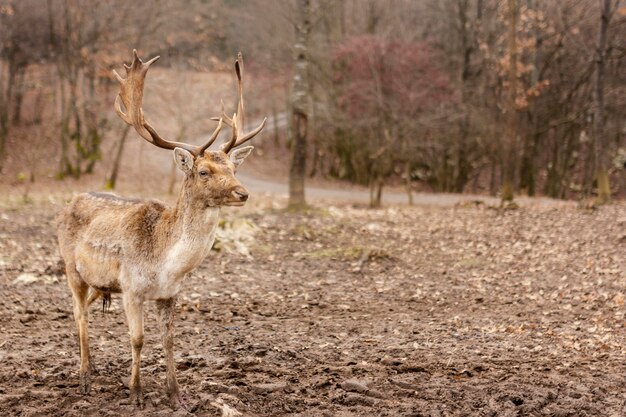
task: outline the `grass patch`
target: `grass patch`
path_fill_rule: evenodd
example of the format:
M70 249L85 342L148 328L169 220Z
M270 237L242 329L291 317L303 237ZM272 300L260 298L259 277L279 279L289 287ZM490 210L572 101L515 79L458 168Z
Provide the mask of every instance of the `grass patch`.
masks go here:
M462 259L457 262L457 265L461 267L466 267L468 268L482 266L485 264L485 260L481 258L477 257L473 257L471 258L466 258Z
M348 261L352 261L357 260L361 258L364 252L364 248L359 246L352 246L354 247L330 248L326 248L311 252L306 253L305 256L315 259L338 259Z

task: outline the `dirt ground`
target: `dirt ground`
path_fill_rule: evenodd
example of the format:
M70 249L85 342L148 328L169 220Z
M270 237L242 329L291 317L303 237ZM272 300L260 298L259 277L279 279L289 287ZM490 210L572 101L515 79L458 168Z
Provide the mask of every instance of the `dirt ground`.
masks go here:
M300 215L283 212L280 201L253 201L245 209L224 211L218 248L186 282L178 303L176 353L179 376L192 415L304 416L626 416L626 206L623 202L589 212L572 207L528 207L504 212L477 204L452 208L391 208L371 210L347 206L321 207ZM69 291L65 283L55 237L54 218L64 201L52 198L27 205L5 202L0 209L0 416L163 416L173 414L164 399L164 368L153 304L148 305L142 372L147 400L145 410L136 412L128 403L127 381L131 362L129 337L119 297L114 296L111 310L104 312L99 304L90 309L90 342L97 371L89 396L78 394L78 350Z

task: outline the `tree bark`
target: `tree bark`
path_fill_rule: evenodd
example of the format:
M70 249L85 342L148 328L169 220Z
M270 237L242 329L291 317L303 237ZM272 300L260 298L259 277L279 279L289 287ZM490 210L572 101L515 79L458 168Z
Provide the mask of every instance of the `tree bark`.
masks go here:
M380 208L382 205L382 192L384 185L384 180L379 174L375 174L370 181L369 187L370 191L370 201L369 208Z
M24 81L26 70L26 66L20 66L16 69L16 73L13 81L15 85L14 87L15 95L13 99L12 124L15 125L19 125L21 121L21 111L24 93Z
M5 64L0 61L0 172L2 172L3 164L5 153L6 142L8 135L9 100L7 91L5 89Z
M107 179L105 187L111 190L115 188L118 175L121 163L122 156L125 143L127 137L130 130L130 125L126 125L123 132L118 146L111 173L108 179Z
M526 190L529 196L534 196L536 193L536 175L537 165L536 160L538 156L539 143L541 136L539 122L539 113L537 97L529 101L528 110L529 120L532 131L525 133L520 171L520 190ZM535 41L534 58L534 67L531 76L531 85L535 86L539 83L540 70L542 63L542 48L543 40L535 23L532 30L532 35ZM527 6L529 10L534 10L537 14L540 10L541 5L534 2L534 0L527 0Z
M469 87L471 57L474 50L474 43L470 38L468 20L468 12L469 5L467 0L463 0L458 2L458 7L460 28L462 60L461 77L461 102L463 109L463 115L460 121L459 132L459 138L457 160L457 174L455 179L454 192L462 193L469 179L470 167L468 159L468 148L469 126L470 124L468 99L470 94Z
M608 171L609 166L608 155L608 143L604 125L604 112L605 108L604 97L605 67L605 59L608 29L612 13L612 0L604 0L602 5L597 47L595 52L596 58L595 84L594 99L594 120L593 125L595 150L594 155L594 161L598 191L598 203L603 204L609 201L611 195Z
M509 25L508 31L509 69L508 73L509 89L507 107L507 133L505 137L507 142L504 148L505 153L503 170L504 178L501 194L501 198L502 202L513 200L515 183L515 177L517 157L516 153L517 143L517 113L516 106L517 84L517 63L518 59L517 46L517 31L518 9L517 0L508 0L507 2Z
M412 184L411 177L411 163L409 162L405 162L405 184L408 200L409 205L412 206L413 204Z
M280 132L278 124L278 113L276 100L272 100L272 104L273 124L273 138L274 146L275 148L279 148L280 144Z
M296 38L294 47L295 59L291 108L292 118L292 157L289 181L289 208L297 210L306 207L305 192L305 177L307 146L309 94L308 81L307 77L309 58L308 47L309 35L311 27L310 12L310 0L297 0L297 22L295 26Z

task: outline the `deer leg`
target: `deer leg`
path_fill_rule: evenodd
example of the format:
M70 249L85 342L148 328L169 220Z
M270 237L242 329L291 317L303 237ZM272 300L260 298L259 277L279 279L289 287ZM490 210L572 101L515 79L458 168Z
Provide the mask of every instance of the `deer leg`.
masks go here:
M176 298L161 300L157 300L158 318L162 336L162 343L165 355L166 367L166 390L171 406L176 409L180 406L185 407L183 399L181 395L179 386L177 382L173 350L174 341L173 328Z
M86 310L89 310L88 309L95 300L99 298L102 294L101 292L93 288L92 287L88 295L86 303ZM89 355L90 373L93 374L98 374L98 371L91 357L91 355Z
M143 346L144 333L143 314L143 300L139 299L128 293L124 293L123 298L123 302L126 314L130 332L130 338L132 350L132 364L131 377L129 382L130 396L131 403L135 404L138 408L143 408L144 404L143 394L143 390L140 379L140 372L141 350Z
M82 279L76 270L74 265L68 264L66 268L66 274L73 298L74 310L73 308L79 339L80 358L79 379L79 386L81 394L88 394L90 390L91 378L91 358L89 350L88 335L88 311L87 296L89 287Z
M89 306L103 294L99 291L93 288L92 288L88 298L87 305Z

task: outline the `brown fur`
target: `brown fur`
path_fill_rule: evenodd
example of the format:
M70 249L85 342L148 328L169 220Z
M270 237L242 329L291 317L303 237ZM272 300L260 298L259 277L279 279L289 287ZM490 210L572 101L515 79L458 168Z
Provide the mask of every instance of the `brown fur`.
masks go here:
M243 205L247 198L247 192L234 176L236 166L223 151L208 151L198 158L184 152L175 154L183 158L177 162L186 175L175 207L167 207L158 201L121 198L112 194L90 193L77 195L60 214L58 224L58 238L61 255L65 261L67 279L74 299L74 313L79 335L81 360L80 369L80 389L84 394L90 391L90 360L87 329L88 306L97 298L103 297L103 308L110 302L110 293L121 293L130 331L133 360L130 384L131 398L138 406L143 406L143 395L139 375L140 355L143 344L143 301L156 300L162 324L167 370L167 391L174 406L180 402L180 393L176 379L173 358L173 315L175 300L184 276L202 262L212 245L220 207L226 205ZM233 152L232 157L238 165L252 149L242 149Z

